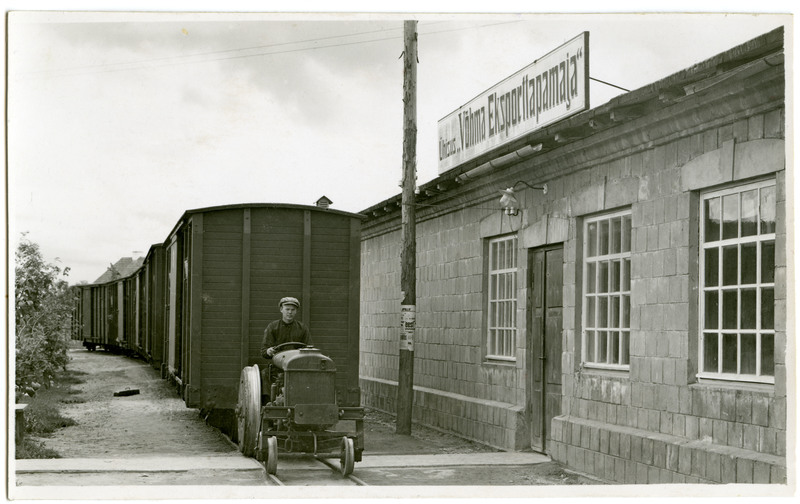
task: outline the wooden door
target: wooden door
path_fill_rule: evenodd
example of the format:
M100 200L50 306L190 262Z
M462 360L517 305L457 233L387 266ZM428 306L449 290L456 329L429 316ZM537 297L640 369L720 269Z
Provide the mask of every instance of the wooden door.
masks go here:
M529 378L530 399L529 408L531 431L531 446L535 451L546 452L551 419L560 414L562 389L561 384L562 320L563 258L563 246L536 249L531 252L530 282L531 302Z

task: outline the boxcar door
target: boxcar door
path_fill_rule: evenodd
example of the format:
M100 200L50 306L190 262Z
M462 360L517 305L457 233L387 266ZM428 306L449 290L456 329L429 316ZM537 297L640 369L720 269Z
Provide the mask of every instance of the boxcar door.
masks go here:
M178 311L176 307L178 296L177 297L178 283L178 253L177 239L174 239L167 250L168 259L167 262L167 300L165 317L167 321L167 364L170 371L174 371L177 365L176 350L177 346L177 317Z
M536 451L544 452L547 448L547 439L552 418L560 414L561 396L562 306L563 266L563 246L535 249L532 253L530 272L531 317L529 373L531 446Z

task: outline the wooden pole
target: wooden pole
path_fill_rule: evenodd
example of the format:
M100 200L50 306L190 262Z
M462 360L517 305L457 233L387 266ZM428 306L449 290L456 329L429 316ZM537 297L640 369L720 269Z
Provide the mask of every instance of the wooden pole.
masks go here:
M401 215L401 330L399 350L399 372L398 381L396 430L398 434L410 435L413 399L413 361L414 353L413 344L416 321L416 251L415 218L416 156L416 105L417 21L404 21L404 86L403 91L404 113L403 165Z

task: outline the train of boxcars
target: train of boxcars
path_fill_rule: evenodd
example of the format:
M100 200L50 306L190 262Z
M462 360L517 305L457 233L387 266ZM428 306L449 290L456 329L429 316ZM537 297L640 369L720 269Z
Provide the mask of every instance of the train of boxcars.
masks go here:
M258 388L252 373L266 369L270 362L261 357L260 348L265 325L279 317L278 302L284 296L298 297L303 305L297 317L309 327L314 347L331 361L328 374L336 385L329 400L344 417L354 419L361 400L358 382L361 215L312 206L279 204L249 204L212 207L186 211L170 232L165 241L151 246L141 266L131 274L105 283L75 286L79 292L73 316L72 336L90 350L101 348L139 355L161 371L162 378L172 381L188 407L199 409L209 423L231 436L247 454L254 448L259 456L275 438L289 445L293 441L273 430L269 438L261 439L261 422L272 427L292 421L274 422L275 418L253 420L259 425L251 425L242 410L264 409L267 391L259 391L260 399L242 403L242 388ZM350 436L349 459L360 460L364 445L360 421ZM243 446L241 437L253 437L254 428L259 446ZM315 425L303 429L314 431Z

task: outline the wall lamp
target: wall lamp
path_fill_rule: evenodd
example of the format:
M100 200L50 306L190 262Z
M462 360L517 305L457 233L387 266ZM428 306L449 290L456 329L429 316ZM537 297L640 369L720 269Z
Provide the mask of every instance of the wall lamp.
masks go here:
M510 216L514 216L518 215L520 206L517 198L516 197L514 188L521 184L525 185L532 189L542 190L543 194L547 194L547 184L540 186L533 186L524 181L517 181L513 186L500 191L503 195L500 200L500 205L505 214Z

